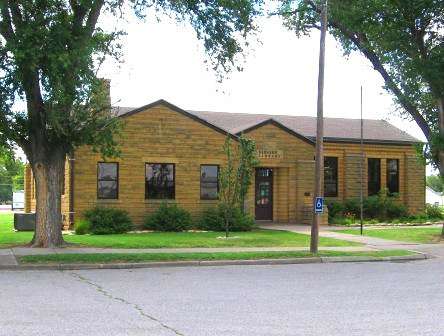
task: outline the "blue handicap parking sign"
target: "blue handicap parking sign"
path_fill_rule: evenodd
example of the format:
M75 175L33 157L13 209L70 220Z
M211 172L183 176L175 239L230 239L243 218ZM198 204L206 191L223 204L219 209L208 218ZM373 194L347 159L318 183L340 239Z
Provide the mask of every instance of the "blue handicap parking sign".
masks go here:
M315 213L323 213L324 198L322 197L316 197L315 202Z

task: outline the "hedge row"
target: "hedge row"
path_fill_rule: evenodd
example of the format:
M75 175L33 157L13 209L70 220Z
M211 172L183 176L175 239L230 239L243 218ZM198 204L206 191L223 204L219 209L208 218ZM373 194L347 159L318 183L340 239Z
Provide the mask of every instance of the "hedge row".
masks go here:
M220 207L207 208L196 221L193 221L189 212L175 204L162 203L154 213L147 216L144 222L144 228L149 230L160 231L177 232L195 229L209 231L225 231L225 223L223 209ZM75 230L76 234L84 234L88 233L97 234L114 234L123 233L133 230L134 226L127 212L123 210L112 208L97 207L85 212L84 216L85 220L78 221L75 225ZM251 231L255 226L254 219L249 215L244 214L238 209L232 209L226 218L229 218L228 225L230 231Z

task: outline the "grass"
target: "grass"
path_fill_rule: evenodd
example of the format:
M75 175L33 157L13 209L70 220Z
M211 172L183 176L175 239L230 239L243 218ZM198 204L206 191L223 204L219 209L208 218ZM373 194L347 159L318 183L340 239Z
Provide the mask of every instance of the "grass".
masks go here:
M314 257L314 255L307 251L287 251L283 252L229 252L207 253L154 253L106 254L102 253L94 254L61 254L41 255L23 256L18 259L22 264L50 264L89 263L125 263L175 261L233 260L281 259ZM414 252L403 250L385 250L383 251L357 252L321 251L317 256L329 257L350 256L361 256L377 258L392 256L403 256L415 254Z
M15 245L23 245L29 243L33 236L33 232L13 232L13 214L9 213L7 214L0 214L0 248L3 248Z
M432 227L434 228L412 228L394 228L372 229L364 229L364 235L367 236L392 240L420 243L434 243L438 242L441 234L442 228ZM359 235L360 231L357 229L349 229L345 230L335 231L341 233L354 234Z
M241 232L231 233L231 236L238 238L224 239L217 239L225 234L220 232L193 232L165 233L161 232L149 233L134 233L107 235L65 235L64 238L66 242L88 247L117 248L162 248L221 247L304 247L309 246L310 239L309 235L294 233L286 231L272 230L258 230L250 232ZM13 218L12 214L0 214L0 248L27 244L32 238L32 232L13 232ZM358 246L362 244L334 239L321 237L319 241L319 246Z
M76 243L85 246L116 248L164 248L219 247L302 247L309 246L310 239L309 235L295 233L286 231L272 230L256 230L249 232L239 232L231 233L231 239L218 239L218 237L223 237L225 233L219 232L183 232L175 233L165 232L143 233L134 233L110 235L102 235L66 236L65 240L71 243ZM320 238L320 246L357 246L356 243L340 240L328 238Z

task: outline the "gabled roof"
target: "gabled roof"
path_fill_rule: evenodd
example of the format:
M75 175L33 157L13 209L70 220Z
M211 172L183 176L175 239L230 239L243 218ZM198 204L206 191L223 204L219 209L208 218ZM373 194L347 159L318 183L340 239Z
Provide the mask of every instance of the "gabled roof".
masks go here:
M234 113L222 112L197 111L188 111L231 132L238 134L250 129L254 126L263 123L267 120L272 119L294 132L314 141L316 137L316 117L304 116L273 115L261 114ZM365 119L363 123L364 125L364 141L367 143L379 143L410 144L422 142L384 120ZM360 142L360 119L330 118L324 118L324 140L334 142Z
M224 135L228 135L237 140L237 136L229 131L211 123L195 115L172 104L165 100L161 99L156 101L138 108L124 107L120 107L116 106L112 107L112 111L116 116L124 118L132 115L149 109L157 106L162 105L167 107L172 110L188 117L216 131Z
M164 105L171 109L189 117L215 130L224 134L229 134L236 138L242 133L246 133L252 130L267 124L273 124L301 139L310 143L314 143L316 136L316 117L304 116L273 115L261 114L237 113L201 111L184 110L164 100L159 100L150 104L137 108L123 107L112 107L116 115L123 117L145 110L158 105ZM364 143L374 143L404 145L409 145L422 142L421 141L384 120L365 119L363 123L364 125ZM360 119L330 118L324 118L324 140L328 142L343 142L354 143L360 141Z
M272 118L270 118L246 128L236 133L238 135L242 134L243 133L247 133L253 130L269 124L273 125L283 130L300 139L311 144L315 144L315 141L304 136L290 129L278 121Z

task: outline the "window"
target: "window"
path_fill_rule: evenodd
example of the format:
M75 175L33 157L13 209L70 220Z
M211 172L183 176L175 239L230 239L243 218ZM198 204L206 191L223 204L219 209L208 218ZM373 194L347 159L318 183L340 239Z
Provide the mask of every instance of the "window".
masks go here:
M175 168L174 164L156 163L147 163L146 166L145 191L145 199L175 199Z
M119 168L118 163L111 163L99 162L97 172L97 199L118 199L118 188Z
M375 195L379 193L381 184L381 180L380 159L373 158L369 158L368 161L368 195L370 196Z
M200 195L201 199L206 200L214 200L218 199L218 188L219 182L218 184L219 166L217 165L201 165L200 182Z
M387 182L386 180L388 190L390 194L399 193L399 160L397 159L387 159L387 175L386 173Z
M324 196L329 197L338 197L338 157L325 157L324 160Z

